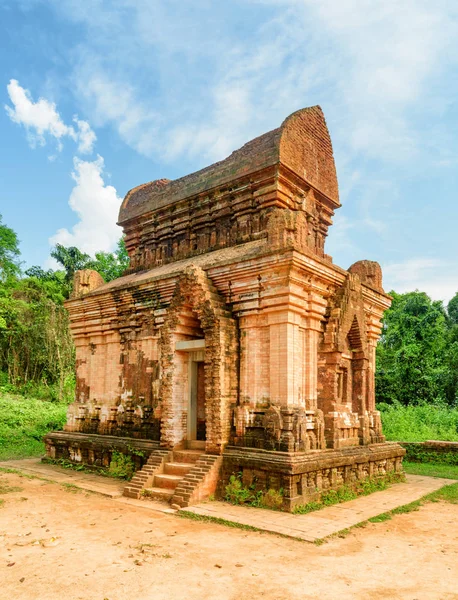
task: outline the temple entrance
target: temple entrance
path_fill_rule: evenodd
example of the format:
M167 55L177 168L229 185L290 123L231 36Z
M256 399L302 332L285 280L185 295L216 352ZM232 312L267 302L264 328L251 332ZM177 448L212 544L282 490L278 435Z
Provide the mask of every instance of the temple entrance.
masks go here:
M175 345L175 358L177 365L181 365L181 369L176 371L177 383L181 382L181 391L185 416L183 435L187 448L204 449L206 438L206 390L205 367L205 339L179 340Z
M190 355L190 383L188 417L187 437L188 441L206 441L206 425L205 402L205 373L204 362L201 360L193 360Z

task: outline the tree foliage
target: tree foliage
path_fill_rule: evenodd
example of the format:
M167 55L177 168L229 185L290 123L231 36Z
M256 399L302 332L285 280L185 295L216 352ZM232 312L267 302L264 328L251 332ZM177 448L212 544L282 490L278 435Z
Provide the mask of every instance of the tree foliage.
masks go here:
M87 268L91 268L91 258L88 254L81 252L77 247L65 247L61 244L57 244L51 252L51 256L64 268L66 281L70 284L76 271Z
M0 282L5 283L9 278L18 276L20 272L20 266L19 257L20 253L19 246L19 241L15 232L10 228L5 225L2 221L2 216L0 213Z
M393 300L392 306L385 314L383 322L383 334L377 349L376 396L378 401L387 402L397 401L405 405L413 403L445 401L451 404L456 401L458 392L457 384L458 352L458 330L440 301L432 301L425 293L416 291L403 294L391 293Z
M116 251L112 253L102 252L95 253L95 259L88 268L92 268L100 273L106 282L108 282L121 276L129 268L129 257L125 246L124 239L120 238L117 245Z
M447 306L447 312L452 325L458 325L458 292L449 302Z
M62 399L67 381L73 377L74 367L74 348L69 329L68 315L63 303L70 296L74 272L80 269L90 268L99 271L106 281L119 277L128 267L129 261L123 240L119 242L115 253L100 252L93 258L74 247L56 246L51 253L64 269L56 271L35 266L28 269L21 276L19 259L20 255L17 236L13 230L3 224L0 216L0 379L14 386L26 386L30 384L43 384L53 388L56 399Z
M123 238L118 241L116 250L112 253L106 252L97 252L94 259L87 254L82 252L77 247L65 247L59 244L51 251L51 255L65 269L65 278L68 285L71 286L75 272L82 269L92 269L99 272L106 282L108 282L121 276L125 272L129 265L129 259ZM49 272L41 272L40 277L49 277ZM39 267L33 267L33 269L39 269Z

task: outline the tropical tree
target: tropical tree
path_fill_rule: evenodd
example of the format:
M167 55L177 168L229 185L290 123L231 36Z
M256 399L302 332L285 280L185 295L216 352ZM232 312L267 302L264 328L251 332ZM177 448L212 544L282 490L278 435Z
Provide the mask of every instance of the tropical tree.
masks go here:
M5 282L12 277L17 277L20 273L20 266L19 255L20 257L19 242L16 233L2 222L2 216L0 213L0 282Z
M129 268L129 258L123 238L119 239L116 250L112 253L102 252L95 253L95 261L92 262L90 268L92 268L100 273L106 282L110 281L119 277Z
M450 320L453 325L458 325L458 293L456 293L454 297L450 300L447 306L447 312Z
M90 256L86 253L81 252L77 247L66 247L60 244L56 244L50 254L64 268L66 275L66 281L71 284L75 272L82 269L91 268L92 260Z
M56 271L35 266L28 269L21 276L17 234L3 223L0 216L0 301L0 372L12 385L44 384L54 391L54 398L62 399L66 382L73 378L74 364L74 348L69 329L68 316L63 304L70 294L75 271L87 268L95 269L108 281L120 276L128 267L129 261L123 240L119 240L115 253L99 252L94 258L74 247L65 247L58 244L50 253L64 269Z
M446 386L448 378L447 349L449 331L445 309L440 301L432 301L425 293L416 291L403 294L389 292L393 298L392 307L385 312L383 334L377 349L376 393L378 401L391 402L396 400L404 404L426 401L431 402L447 399Z

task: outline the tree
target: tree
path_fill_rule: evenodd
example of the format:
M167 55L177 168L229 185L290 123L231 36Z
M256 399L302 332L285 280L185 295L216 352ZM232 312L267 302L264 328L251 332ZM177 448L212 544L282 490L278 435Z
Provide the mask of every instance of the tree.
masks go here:
M64 270L46 270L37 266L30 267L21 278L19 266L19 251L17 237L14 231L2 224L0 218L0 279L3 283L0 287L0 372L6 373L9 383L19 386L30 383L46 383L56 398L63 399L65 382L72 378L74 369L74 348L69 329L68 316L63 304L71 291L75 271L86 268L95 269L108 281L120 276L128 268L129 260L122 238L114 253L99 252L94 259L74 247L56 246L50 254L62 265Z
M414 403L423 401L432 402L446 399L446 384L448 375L447 354L447 343L449 332L446 312L441 302L431 300L426 293L416 291L403 294L392 292L393 302L391 308L386 311L383 322L383 332L377 351L376 392L378 401L391 402L396 400L404 404Z
M19 246L19 241L16 233L2 222L2 216L0 213L0 281L3 282L10 278L19 276L20 272L20 266L19 257L20 253Z
M449 318L454 325L458 325L458 293L456 293L454 297L450 300L447 306L447 311Z
M100 252L95 254L95 260L89 268L92 268L100 273L106 282L108 282L121 276L129 268L129 257L125 246L124 239L120 238L117 245L117 248L114 253Z
M58 263L62 265L66 273L66 279L68 283L71 283L75 272L82 269L90 268L93 262L91 258L88 254L81 252L77 247L65 247L60 244L56 244L55 248L50 253L52 257L56 259Z
M74 349L68 326L68 315L62 304L63 296L52 297L59 291L53 290L51 294L48 285L35 278L24 278L0 289L0 316L3 320L3 326L0 331L0 371L7 373L8 381L15 385L22 385L30 382L52 384L57 384L57 398L62 399L65 381L73 373L74 363Z
M110 281L119 277L129 268L129 259L123 237L118 242L116 250L112 253L100 251L95 254L95 259L92 259L88 254L81 252L77 247L65 247L59 244L51 251L51 256L57 260L65 269L65 279L68 285L67 298L71 290L74 274L77 270L84 269L93 269L100 273L106 282ZM44 271L39 267L33 267L26 272L43 280L48 280L53 278L56 272L48 271Z
M446 358L448 368L446 382L446 395L447 401L451 404L458 404L458 292L449 302L447 306L447 310L449 322L449 332L447 344Z

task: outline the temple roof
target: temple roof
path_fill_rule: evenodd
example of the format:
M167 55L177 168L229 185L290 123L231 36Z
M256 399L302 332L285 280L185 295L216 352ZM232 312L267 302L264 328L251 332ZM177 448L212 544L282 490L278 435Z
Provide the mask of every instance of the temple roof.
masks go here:
M333 202L335 206L339 206L338 186L331 141L322 110L319 106L302 109L292 114L284 120L281 126L252 140L234 152L227 158L201 170L173 181L165 179L157 180L138 186L128 192L121 206L119 216L119 225L131 219L192 196L220 187L247 175L278 164L284 165Z

